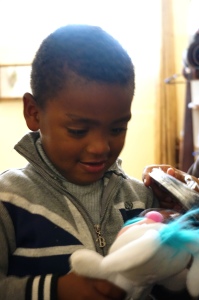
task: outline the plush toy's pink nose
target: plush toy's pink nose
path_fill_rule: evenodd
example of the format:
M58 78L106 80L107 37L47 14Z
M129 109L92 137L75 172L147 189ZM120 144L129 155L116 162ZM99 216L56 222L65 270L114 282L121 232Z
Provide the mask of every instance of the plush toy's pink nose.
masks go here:
M151 211L147 213L146 213L145 217L149 219L154 221L155 222L161 222L159 223L163 222L163 218L164 219L162 214L157 211Z

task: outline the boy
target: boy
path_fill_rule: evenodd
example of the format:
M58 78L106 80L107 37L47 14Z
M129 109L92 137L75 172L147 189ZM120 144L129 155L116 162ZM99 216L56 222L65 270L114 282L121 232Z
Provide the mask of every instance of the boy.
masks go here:
M85 247L106 255L109 248L123 223L141 210L155 205L151 192L139 181L128 177L121 168L118 157L124 145L128 122L131 117L131 105L134 92L134 67L127 53L115 39L98 27L83 25L70 25L58 29L43 41L35 57L32 65L31 82L32 94L26 93L23 98L25 119L30 132L14 147L29 163L24 169L7 171L0 175L0 241L1 245L0 258L0 299L8 300L53 299L65 300L92 299L98 300L113 299L124 299L124 292L107 281L84 278L70 272L69 257L74 250Z

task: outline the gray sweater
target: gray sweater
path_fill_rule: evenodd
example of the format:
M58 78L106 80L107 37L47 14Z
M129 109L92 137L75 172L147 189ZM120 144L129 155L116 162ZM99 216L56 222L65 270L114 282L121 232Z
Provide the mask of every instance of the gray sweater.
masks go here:
M70 268L69 260L71 253L77 249L84 248L92 249L105 256L116 235L125 221L134 216L139 210L156 206L150 189L146 188L141 181L128 177L121 168L118 160L105 174L105 184L100 201L100 216L98 224L92 216L92 209L88 210L81 200L74 196L67 187L66 180L44 160L36 145L40 132L30 132L14 148L29 162L25 168L19 169L13 169L3 172L0 176L0 300L30 300L35 299L56 300L56 284L57 276L67 273Z

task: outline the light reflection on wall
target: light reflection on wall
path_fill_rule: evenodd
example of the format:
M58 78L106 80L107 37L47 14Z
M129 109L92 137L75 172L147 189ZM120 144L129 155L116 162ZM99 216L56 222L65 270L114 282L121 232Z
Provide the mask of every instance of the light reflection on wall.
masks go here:
M36 51L44 37L59 27L71 23L86 23L101 26L121 42L128 52L133 56L135 61L146 59L148 64L152 58L157 58L157 52L154 52L154 48L160 43L160 6L161 1L157 0L122 0L103 0L99 1L91 0L63 0L49 1L45 0L41 1L16 0L1 0L0 7L1 11L0 26L0 54L0 63L15 63L16 61L22 63L31 63Z

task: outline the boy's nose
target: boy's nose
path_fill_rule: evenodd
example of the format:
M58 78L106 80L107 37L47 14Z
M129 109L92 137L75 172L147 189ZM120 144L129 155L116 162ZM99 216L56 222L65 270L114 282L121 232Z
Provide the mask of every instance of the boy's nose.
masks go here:
M109 153L110 149L110 147L109 140L104 136L100 136L95 135L92 139L87 146L87 151L90 153L97 155L102 155Z

